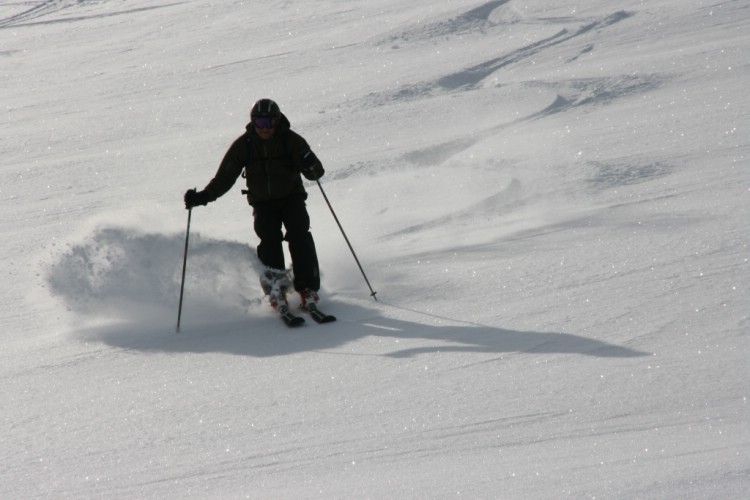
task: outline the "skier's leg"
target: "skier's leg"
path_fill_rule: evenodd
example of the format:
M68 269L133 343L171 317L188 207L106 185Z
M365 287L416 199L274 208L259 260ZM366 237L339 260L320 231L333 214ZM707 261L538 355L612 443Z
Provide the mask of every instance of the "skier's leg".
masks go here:
M294 275L294 286L297 291L308 289L315 291L320 289L320 280L318 259L313 237L309 230L310 226L309 215L303 198L293 198L286 206L284 212L284 225L287 232L286 239L288 240Z
M282 226L282 215L280 211L277 207L256 207L254 211L254 230L260 241L257 247L257 254L261 262L266 266L275 269L281 270L285 269L284 255L282 246L283 236L281 228Z
M290 253L292 256L294 275L294 284L295 290L300 291L308 289L317 292L320 288L320 282L319 265L314 240L312 234L308 231L301 238L290 239L289 243Z
M254 209L254 230L261 241L257 247L257 253L260 260L267 268L260 277L260 283L264 293L268 295L271 306L275 309L281 310L281 306L287 307L286 294L289 284L284 262L282 226L282 214L278 207L269 206Z

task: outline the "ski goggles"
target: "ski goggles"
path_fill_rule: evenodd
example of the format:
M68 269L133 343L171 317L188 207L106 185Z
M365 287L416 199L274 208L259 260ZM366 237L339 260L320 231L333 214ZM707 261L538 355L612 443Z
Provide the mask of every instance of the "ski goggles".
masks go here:
M273 118L269 117L253 117L252 121L255 127L261 129L271 129L275 127L278 121L278 118L274 117Z

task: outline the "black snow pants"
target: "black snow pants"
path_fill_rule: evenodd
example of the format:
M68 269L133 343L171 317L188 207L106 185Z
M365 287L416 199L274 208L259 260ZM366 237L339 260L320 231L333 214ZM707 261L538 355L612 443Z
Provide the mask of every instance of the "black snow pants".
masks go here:
M299 291L306 289L319 290L320 284L319 265L315 245L310 229L310 221L305 202L306 195L294 195L283 199L254 205L254 230L260 240L257 250L257 254L260 260L265 266L277 269L285 269L285 260L282 241L287 240L292 263L295 289ZM282 232L282 225L286 232L285 236Z

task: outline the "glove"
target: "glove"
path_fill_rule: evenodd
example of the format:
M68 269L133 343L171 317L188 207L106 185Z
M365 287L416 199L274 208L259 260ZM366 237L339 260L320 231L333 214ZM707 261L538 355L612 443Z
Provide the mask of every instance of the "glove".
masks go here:
M319 163L319 161L314 153L309 149L302 157L302 162L301 169L302 171L308 179L315 180L320 177L316 171L316 167Z
M208 201L208 195L203 191L197 192L196 189L190 189L185 193L184 198L185 205L186 209L191 209L196 206L203 205L207 205Z

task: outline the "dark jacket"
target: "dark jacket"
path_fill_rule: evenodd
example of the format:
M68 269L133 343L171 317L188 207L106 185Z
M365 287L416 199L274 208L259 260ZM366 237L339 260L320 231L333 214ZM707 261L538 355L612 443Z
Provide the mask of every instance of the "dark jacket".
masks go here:
M205 188L209 203L229 191L245 168L246 169L247 201L252 205L258 205L282 199L298 194L307 197L300 174L311 180L319 179L324 173L324 168L312 151L304 138L290 129L290 121L282 114L273 136L267 140L262 139L257 135L251 121L246 127L246 132L234 141L226 153L214 177ZM314 175L302 171L303 158L308 152L312 155Z

